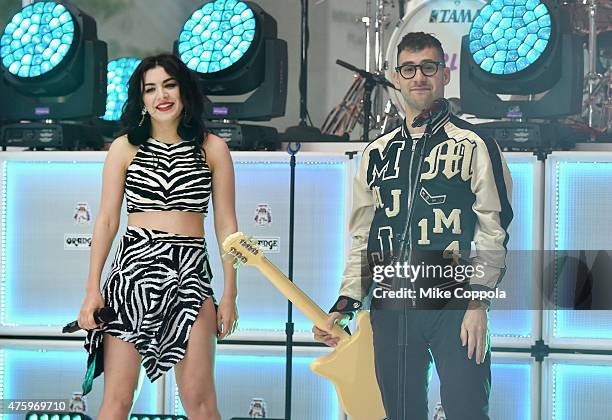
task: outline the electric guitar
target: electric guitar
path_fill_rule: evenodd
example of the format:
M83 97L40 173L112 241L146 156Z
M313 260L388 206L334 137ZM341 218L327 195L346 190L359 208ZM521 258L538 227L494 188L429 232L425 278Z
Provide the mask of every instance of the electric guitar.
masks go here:
M334 384L342 409L352 420L379 420L386 417L379 388L375 375L372 333L368 312L362 310L357 317L358 330L351 336L336 324L332 331L332 335L340 337L340 341L332 352L313 361L310 367L315 373L328 379ZM241 264L256 266L268 280L310 320L319 328L325 328L328 315L321 309L301 290L264 256L257 243L245 237L243 233L237 232L227 237L222 244L224 251L235 259L235 267Z

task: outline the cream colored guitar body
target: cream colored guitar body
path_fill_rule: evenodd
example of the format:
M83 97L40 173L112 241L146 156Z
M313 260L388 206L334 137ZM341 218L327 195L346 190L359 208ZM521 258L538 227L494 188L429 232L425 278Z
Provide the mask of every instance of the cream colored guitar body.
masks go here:
M320 375L330 380L335 386L340 403L346 413L354 420L377 420L385 418L385 413L378 384L375 375L373 345L373 340L369 312L361 311L357 317L357 331L350 338L341 340L333 352L317 359L311 363L311 370Z
M339 343L332 352L313 361L311 368L315 373L328 379L334 384L342 409L353 420L379 420L386 417L375 373L372 331L368 312L362 311L357 317L357 331L351 336L338 326L335 326L332 332L334 336L341 337ZM309 319L319 328L325 328L327 316L312 300L268 260L254 242L248 239L238 231L226 238L222 245L225 252L233 256L238 264L255 265L271 283Z

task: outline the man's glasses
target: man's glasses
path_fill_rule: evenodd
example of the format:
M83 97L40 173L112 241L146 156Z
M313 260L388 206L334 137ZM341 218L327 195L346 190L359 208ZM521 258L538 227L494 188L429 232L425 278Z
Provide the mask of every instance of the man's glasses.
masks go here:
M424 76L430 77L436 74L439 67L444 67L446 63L432 61L428 61L421 64L406 64L396 67L395 70L405 79L410 79L414 78L416 74L417 68L419 68Z

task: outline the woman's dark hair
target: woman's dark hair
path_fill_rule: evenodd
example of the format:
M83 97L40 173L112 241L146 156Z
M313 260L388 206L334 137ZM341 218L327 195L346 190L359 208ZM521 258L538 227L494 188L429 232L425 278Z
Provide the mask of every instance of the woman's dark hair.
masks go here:
M204 106L203 98L195 76L179 58L169 53L165 53L154 56L146 57L137 67L128 82L128 98L123 108L121 119L123 134L127 134L129 142L135 146L144 145L151 135L151 119L149 113L146 113L143 123L139 126L144 105L142 98L144 86L144 76L147 71L158 66L163 68L166 72L178 82L183 106L183 112L178 126L177 133L182 140L193 141L196 149L200 155L205 136L208 132L202 118Z

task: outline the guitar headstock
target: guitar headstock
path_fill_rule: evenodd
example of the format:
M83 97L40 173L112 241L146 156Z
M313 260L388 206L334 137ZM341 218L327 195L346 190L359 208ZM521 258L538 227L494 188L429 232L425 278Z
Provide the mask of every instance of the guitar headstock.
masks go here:
M263 252L260 248L257 242L250 237L245 236L242 232L237 232L228 236L222 243L222 247L226 255L234 259L234 267L237 268L240 264L255 265L263 258Z

